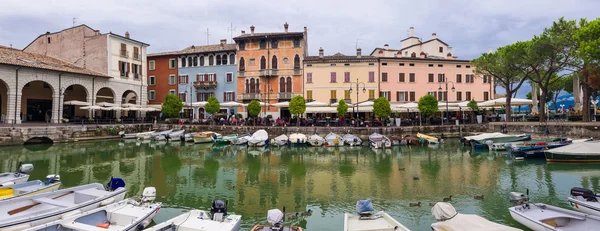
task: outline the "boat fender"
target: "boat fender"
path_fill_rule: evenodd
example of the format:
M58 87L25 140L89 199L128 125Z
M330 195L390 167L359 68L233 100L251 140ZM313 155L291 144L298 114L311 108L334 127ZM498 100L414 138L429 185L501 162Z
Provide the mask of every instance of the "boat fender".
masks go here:
M62 216L61 214L61 219L65 219L73 216L81 214L81 211L78 209L64 214Z
M100 202L99 206L103 206L111 204L115 202L115 199L113 198L110 198L106 199L101 202Z

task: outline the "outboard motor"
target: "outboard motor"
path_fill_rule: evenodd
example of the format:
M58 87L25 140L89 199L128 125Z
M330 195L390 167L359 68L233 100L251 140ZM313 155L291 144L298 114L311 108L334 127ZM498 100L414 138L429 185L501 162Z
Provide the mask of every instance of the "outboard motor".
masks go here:
M485 141L485 142L491 152L493 150L493 146L494 142L492 140L489 140Z
M583 197L587 201L597 202L598 201L597 196L592 190L578 187L573 187L570 192L572 196L579 196Z
M525 194L518 192L510 192L509 197L512 203L516 205L521 205L528 204L528 196Z
M34 166L31 164L22 164L18 167L17 172L18 173L29 174L34 170Z
M214 200L211 207L212 220L221 222L226 215L227 217L227 209L228 201L218 200Z
M60 181L60 176L58 175L51 174L53 175L47 175L46 178L46 182L44 183L49 184L50 184Z
M124 131L120 131L118 134L122 140L125 136L125 132Z
M156 198L156 188L154 187L145 187L142 194L142 202L151 202L155 200Z
M278 209L272 209L268 211L267 220L270 225L271 223L271 227L270 230L273 231L279 231L283 230L283 225L282 225L284 217L284 212Z
M119 178L115 178L111 177L111 179L107 184L107 190L109 191L113 191L119 188L123 187L123 188L125 187L125 183L123 179Z

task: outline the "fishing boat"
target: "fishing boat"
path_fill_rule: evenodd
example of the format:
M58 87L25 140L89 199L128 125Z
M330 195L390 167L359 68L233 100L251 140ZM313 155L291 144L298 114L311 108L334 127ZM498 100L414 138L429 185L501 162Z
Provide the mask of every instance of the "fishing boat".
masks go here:
M301 133L292 133L289 137L290 144L295 146L299 146L306 145L307 143L307 136Z
M344 213L344 231L369 231L373 230L398 231L409 231L409 229L390 216L390 215L383 211L375 212L371 203L370 199L360 200L357 203L356 210L357 214Z
M354 146L358 146L362 145L362 139L354 135L348 133L343 136L342 137L343 140L345 145Z
M141 132L136 134L136 138L140 140L150 140L155 132L153 131L150 131L146 132Z
M401 145L415 145L419 144L420 138L415 136L409 135L402 137Z
M252 134L252 136L248 137L247 140L248 145L254 147L259 147L264 146L267 144L268 140L268 134L265 130L261 129Z
M136 139L137 137L137 133L126 133L123 131L121 131L118 133L121 139Z
M283 146L288 144L289 140L289 138L284 134L281 135L276 137L272 139L271 138L270 144L274 146Z
M152 134L152 138L151 139L155 141L166 141L169 134L172 133L173 130L167 130L163 131Z
M451 230L470 231L492 230L495 231L521 231L521 229L517 229L493 222L490 221L480 216L471 214L464 214L458 213L450 203L444 202L437 202L432 209L432 215L439 221L431 225L432 231L447 231Z
M250 134L241 134L243 135L238 135L238 136L234 138L230 138L231 143L234 145L238 145L247 144L248 139L250 136Z
M144 231L148 231L209 231L215 230L224 231L236 231L240 230L241 222L241 215L233 215L227 213L227 201L219 200L214 200L212 204L210 213L202 210L192 210L178 216L169 220L155 225Z
M7 211L0 214L0 230L20 230L33 227L77 214L84 212L122 200L126 194L125 184L123 180L119 178L111 178L106 190L102 184L96 183L70 188L24 197L0 201L0 211Z
M188 133L184 134L184 135L180 137L180 141L183 142L193 142L194 140L193 138L195 133Z
M369 143L372 148L380 149L381 148L390 148L391 146L391 140L387 137L381 134L377 133L374 133L369 136Z
M598 200L600 199L600 195L596 194L592 190L578 187L573 187L570 192L571 196L567 198L571 206L577 211L596 216L600 216L600 203Z
M600 162L600 142L579 142L556 148L545 151L545 154L547 162Z
M1 173L0 176L0 185L6 184L7 183L11 183L15 184L22 183L26 182L29 178L29 174L33 171L33 165L31 164L22 164L20 162L17 168L17 171L13 172L9 172Z
M439 139L437 137L426 135L421 133L417 133L417 135L416 135L418 138L426 140L429 144L439 144Z
M396 135L393 135L389 137L392 142L392 146L397 146L401 145L402 139L401 137Z
M285 213L278 209L272 209L268 211L267 220L267 222L271 225L256 225L250 230L253 231L300 231L304 230L300 227L296 226L286 226L283 224L285 220ZM285 212L285 208L284 206L284 210Z
M492 133L483 133L475 135L469 136L465 136L460 138L460 141L465 144L470 146L470 142L473 140L481 140L494 138L509 137L514 136L512 135L505 134L498 132L494 132Z
M471 146L475 148L476 149L490 149L490 146L491 148L493 144L498 144L503 147L505 143L509 143L523 141L527 141L531 140L531 136L526 134L522 134L520 135L512 135L500 137L481 139L472 139L470 142Z
M331 132L332 133L327 134L325 138L327 146L330 147L343 146L344 142L343 138L336 134Z
M220 145L230 145L231 143L230 139L233 137L237 137L237 134L233 134L226 136L222 136L221 134L217 133L217 138L215 140L215 144Z
M311 146L318 147L319 147L325 144L326 142L324 138L316 134L315 134L308 137L308 142Z
M198 144L201 143L212 143L218 138L217 133L208 131L210 132L200 132L194 133L193 137L194 143Z
M95 230L102 229L120 231L129 231L142 230L150 224L160 209L162 203L152 203L156 197L156 189L153 187L148 187L143 190L142 198L131 198L84 212L80 214L63 218L59 220L24 230L26 231L49 230L63 231L61 230Z
M184 135L185 130L177 130L170 133L166 136L167 140L180 140L185 134Z
M523 225L535 231L572 231L597 230L600 225L600 217L579 212L565 209L554 206L541 203L529 203L529 197L525 194L511 191L510 196L511 201L517 205L508 209L512 218Z
M61 184L59 175L49 175L46 177L46 181L36 180L23 183L15 184L10 183L2 185L0 185L0 201L21 197L25 197L41 193L53 191L57 190Z

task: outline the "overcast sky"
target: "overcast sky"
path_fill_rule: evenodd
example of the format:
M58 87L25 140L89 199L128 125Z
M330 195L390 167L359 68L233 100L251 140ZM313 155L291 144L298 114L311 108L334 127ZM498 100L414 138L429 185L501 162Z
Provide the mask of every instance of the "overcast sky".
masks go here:
M72 26L74 16L77 24L85 24L104 33L110 31L122 35L128 30L133 38L150 44L149 53L176 50L192 45L203 45L207 43L206 32L209 28L209 43L214 44L225 38L231 43L231 29L235 37L243 30L250 31L249 26L254 25L257 32L283 31L283 25L286 21L290 26L290 31L302 31L304 26L308 27L309 55L317 55L319 47L323 47L327 55L341 52L345 54L354 54L357 45L363 49L363 53L370 53L374 48L389 44L391 48L400 48L400 41L407 36L409 27L414 26L416 36L429 39L433 33L454 48L452 53L462 59L471 59L488 50L517 41L530 39L534 34L539 34L555 20L563 16L567 19L597 18L600 0L425 0L421 1L393 0L372 0L368 1L348 0L310 0L294 1L272 0L195 1L161 0L105 0L99 1L83 0L2 0L0 10L0 45L22 48L45 31L55 32Z

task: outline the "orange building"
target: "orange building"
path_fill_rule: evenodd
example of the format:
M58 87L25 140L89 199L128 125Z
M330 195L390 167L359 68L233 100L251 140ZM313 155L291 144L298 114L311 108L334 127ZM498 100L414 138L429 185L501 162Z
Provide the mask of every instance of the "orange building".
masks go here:
M255 26L250 26L250 34L243 31L241 35L233 38L237 45L238 71L237 78L238 100L244 103L248 103L253 100L258 100L270 104L288 101L294 96L303 94L302 68L303 66L302 62L307 53L307 30L305 26L303 32L288 32L288 23L285 23L283 32L265 33L255 33ZM290 117L289 111L286 107L264 106L261 112L261 116L271 115L275 118L282 117ZM240 113L246 114L246 108L240 108Z
M154 54L148 54L148 65L146 65L148 68L148 104L162 104L168 94L173 94L177 95L178 86L176 81L178 73L177 57L171 54L165 55L161 53L156 53Z

